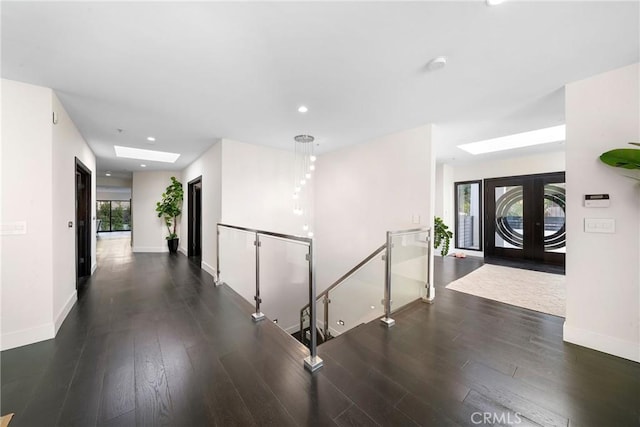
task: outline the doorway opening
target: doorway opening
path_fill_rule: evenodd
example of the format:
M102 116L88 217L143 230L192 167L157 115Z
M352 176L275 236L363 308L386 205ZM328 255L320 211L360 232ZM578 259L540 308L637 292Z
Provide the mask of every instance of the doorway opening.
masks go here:
M491 260L504 260L506 264L529 263L557 266L564 270L566 252L565 199L565 172L550 173L490 179L485 180L485 257Z
M188 183L188 257L193 261L199 265L201 264L202 248L202 175L201 177L196 178Z
M75 161L75 173L76 181L75 185L76 223L76 290L85 282L87 277L91 275L92 262L91 245L91 235L92 229L91 210L92 204L91 183L92 175L90 170L76 156Z

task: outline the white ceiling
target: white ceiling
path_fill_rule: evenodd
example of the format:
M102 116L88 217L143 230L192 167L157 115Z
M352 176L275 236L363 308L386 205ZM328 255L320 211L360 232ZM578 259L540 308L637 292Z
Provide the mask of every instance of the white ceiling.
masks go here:
M512 2L489 8L483 0L463 2L286 2L282 3L88 2L2 2L2 77L53 88L97 156L99 172L140 170L139 161L115 159L113 144L183 153L173 169L182 169L220 137L289 149L293 148L293 136L304 132L316 136L320 153L426 123L436 123L446 143L436 148L440 159L469 158L456 144L564 123L564 84L639 61L639 1ZM437 55L448 56L447 68L429 73L424 65ZM167 164L148 162L148 169L167 169ZM301 103L310 107L306 115L296 112ZM154 145L146 144L147 135L158 138Z

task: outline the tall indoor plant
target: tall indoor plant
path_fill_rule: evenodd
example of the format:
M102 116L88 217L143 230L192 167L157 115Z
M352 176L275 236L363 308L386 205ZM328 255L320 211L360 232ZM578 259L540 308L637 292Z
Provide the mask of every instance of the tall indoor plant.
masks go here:
M162 195L162 200L156 204L156 209L159 218L163 218L168 231L169 235L166 237L170 253L176 253L178 248L179 239L177 233L177 226L178 218L181 214L183 199L183 186L175 177L171 177L171 183Z

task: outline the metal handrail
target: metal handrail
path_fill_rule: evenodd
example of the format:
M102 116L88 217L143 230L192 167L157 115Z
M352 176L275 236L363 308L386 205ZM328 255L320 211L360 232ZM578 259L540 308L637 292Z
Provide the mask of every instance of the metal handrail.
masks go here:
M309 295L309 302L314 301L316 293L315 264L314 245L312 238L298 236L244 227L221 223L218 223L216 227L216 251L217 263L216 270L217 276L214 283L218 285L222 283L220 277L220 227L238 230L254 234L256 273L255 282L256 286L254 299L255 301L255 311L252 315L253 320L257 322L265 318L265 316L260 310L260 305L262 301L260 295L260 251L261 243L260 236L267 236L279 239L288 240L294 243L302 243L309 249L306 258L308 265ZM310 311L310 317L313 323L310 329L312 334L311 342L309 347L310 355L303 360L304 368L312 372L322 367L323 363L322 359L317 356L317 345L315 333L316 312L314 306Z
M274 232L237 226L221 223L216 224L219 226L250 232L256 233L269 236L285 239L293 240L310 244L312 243L312 239L304 237Z
M386 242L378 248L372 253L350 270L338 279L331 285L321 293L317 295L316 304L320 298L327 295L333 289L341 283L359 270L372 259L376 256L381 252L387 248ZM309 307L309 303L300 310L301 313Z
M387 241L350 270L338 279L321 293L317 295L315 303L317 304L322 298L325 304L324 313L324 319L325 327L324 334L320 328L324 340L331 336L327 328L328 322L328 313L329 293L336 287L358 271L374 258L382 252L386 252L385 279L385 295L384 299L385 307L385 316L382 320L389 326L393 326L394 322L389 316L391 312L390 288L391 280L390 276L391 272L391 261L389 253L389 249L392 237L425 232L427 233L427 241L430 247L430 232L431 228L425 227L407 229L387 232ZM427 299L431 293L430 303L433 298L433 288L429 281L430 262L428 260L427 271L427 281L426 285L427 291ZM311 306L307 303L300 311L300 327L301 339L304 343L303 325L303 320L304 312ZM427 258L430 259L430 251Z

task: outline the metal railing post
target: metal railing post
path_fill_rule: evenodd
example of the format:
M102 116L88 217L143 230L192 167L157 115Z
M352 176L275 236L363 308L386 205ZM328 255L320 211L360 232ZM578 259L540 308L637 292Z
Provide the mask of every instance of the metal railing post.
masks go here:
M312 373L323 366L323 362L321 358L317 356L316 317L316 292L315 269L315 257L313 247L313 241L309 244L308 255L309 277L309 298L310 320L310 355L304 359L304 367Z
M426 295L422 298L423 302L429 303L433 303L435 298L435 287L431 276L432 268L432 249L431 228L427 232L427 279L425 287L426 289Z
M220 277L220 229L219 224L216 224L216 277L214 281L214 286L218 286L222 284Z
M259 235L256 231L255 236L255 241L254 241L256 257L256 291L254 299L255 299L255 311L252 315L253 320L257 322L264 319L265 315L260 311L260 305L261 301L260 294L260 247L261 245Z
M385 316L380 319L382 323L388 327L394 326L395 322L390 316L391 312L391 269L392 265L391 263L392 241L392 233L387 230L386 239L385 276L384 303Z
M324 296L323 300L324 312L324 337L325 341L329 339L331 335L329 331L329 303L332 301L329 299L329 295L328 293Z

